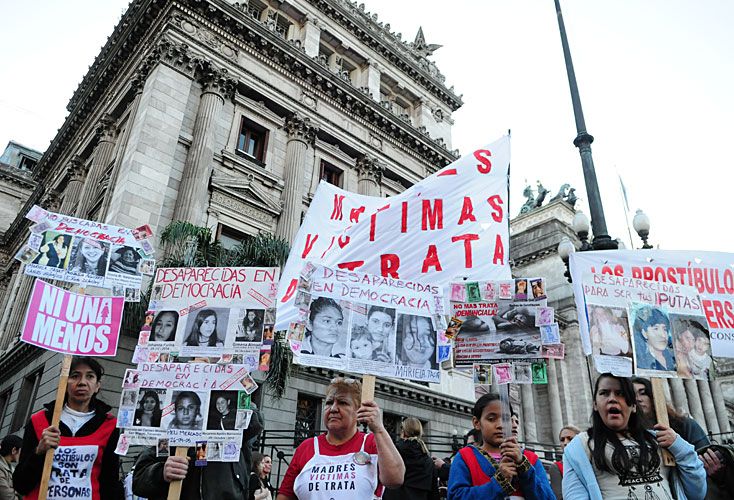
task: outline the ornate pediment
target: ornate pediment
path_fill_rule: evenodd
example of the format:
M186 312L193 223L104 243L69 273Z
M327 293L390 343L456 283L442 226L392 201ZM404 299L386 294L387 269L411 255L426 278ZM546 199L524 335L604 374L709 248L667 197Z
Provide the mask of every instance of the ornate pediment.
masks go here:
M244 215L269 224L272 219L279 216L282 210L281 202L256 183L253 176L235 178L215 173L211 180L212 194L212 205L219 205L225 208L229 208Z

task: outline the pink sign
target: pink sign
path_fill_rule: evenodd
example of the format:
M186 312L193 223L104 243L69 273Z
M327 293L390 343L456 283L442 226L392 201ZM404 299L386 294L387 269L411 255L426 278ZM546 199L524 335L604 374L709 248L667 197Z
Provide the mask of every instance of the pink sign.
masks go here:
M72 355L95 356L115 356L116 352L125 297L106 297L76 294L49 284L41 280L36 279L29 304L21 337L22 341L48 350Z

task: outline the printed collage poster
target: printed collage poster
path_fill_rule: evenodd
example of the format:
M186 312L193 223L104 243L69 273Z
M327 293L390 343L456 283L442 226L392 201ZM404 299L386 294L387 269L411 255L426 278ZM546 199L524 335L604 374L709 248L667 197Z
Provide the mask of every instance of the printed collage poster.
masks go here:
M497 281L465 281L451 283L449 288L451 309L447 335L454 339L455 366L472 368L476 397L490 391L492 383L547 384L546 358L563 358L563 351L558 324L555 320L553 309L547 306L544 278L536 277Z
M31 233L27 242L14 257L25 264L24 274L50 280L58 280L82 285L112 289L115 296L124 296L127 301L139 302L142 275L152 275L155 265L154 248L150 241L152 234L148 225L133 230L46 211L35 205L26 216L35 223L30 229Z
M710 330L703 310L702 299L695 288L682 285L603 274L585 274L582 283L588 320L593 358L598 372L610 372L620 376L667 377L707 380L712 374L712 364Z
M585 274L596 274L611 275L633 279L658 282L663 284L689 286L694 287L701 298L700 315L705 317L709 329L712 354L716 357L734 358L734 253L698 251L676 251L651 249L643 252L632 250L594 251L571 253L569 267L573 281L575 302L578 311L585 311L583 284ZM583 348L586 354L591 354L592 350L589 324L585 314L579 314L579 326Z
M170 362L175 357L223 357L231 362L244 365L253 371L259 369L266 371L269 364L271 347L274 341L274 324L275 318L274 299L277 288L278 268L217 267L213 268L158 268L155 272L149 309L140 333L139 343L133 362Z
M118 427L124 429L121 439L126 446L135 445L156 446L159 452L172 446L183 446L192 447L202 442L207 443L208 453L207 460L238 462L243 432L249 425L253 412L250 406L250 396L258 387L245 365L194 362L196 363L140 363L136 369L126 369L118 414Z
M436 383L440 381L439 362L448 356L450 343L445 336L442 289L438 286L388 278L344 270L334 270L324 266L307 263L301 275L295 301L299 311L298 321L290 323L288 337L295 363L350 372Z

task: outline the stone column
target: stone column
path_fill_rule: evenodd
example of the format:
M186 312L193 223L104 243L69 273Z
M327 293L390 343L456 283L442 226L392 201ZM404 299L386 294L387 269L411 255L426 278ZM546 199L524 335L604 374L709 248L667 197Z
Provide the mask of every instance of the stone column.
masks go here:
M236 82L227 76L227 70L207 66L198 78L202 88L202 92L194 125L192 141L186 159L182 179L179 187L173 216L173 220L189 222L195 225L200 225L206 220L206 208L209 202L207 194L211 174L213 167L212 137L217 117L222 109L226 98L231 98Z
M673 406L676 410L687 414L691 414L683 382L680 378L672 378L668 380L672 396L672 402Z
M719 425L720 432L731 432L731 428L729 423L728 414L723 393L721 388L721 384L719 380L711 380L709 384L716 413Z
M721 433L712 396L708 381L704 380L697 380L696 382L699 391L703 412L705 416L706 422L709 432L716 434Z
M86 168L84 162L78 155L74 155L70 160L67 169L68 175L68 179L62 203L60 209L60 213L65 214L74 214L76 208L79 203L84 186L84 180L86 176Z
M147 76L147 72L138 71L133 79L132 86L135 92L134 98L129 105L129 111L127 119L127 123L123 135L120 139L121 143L120 152L117 159L109 180L108 187L100 214L100 220L110 223L110 219L108 215L113 194L117 181L121 164L131 133L135 120L140 102L143 89Z
M383 168L379 163L377 159L368 155L364 155L359 158L356 163L355 169L358 175L358 193L364 195L379 197L381 194L380 186Z
M697 385L695 380L684 380L684 386L686 391L689 407L691 411L691 417L700 424L704 431L708 432L708 429L706 425L706 420L703 411Z
M284 127L288 136L285 160L283 197L282 201L283 207L277 226L276 235L290 242L294 239L298 231L301 219L304 177L306 169L307 153L309 146L313 144L317 130L308 117L302 117L296 113L286 118Z
M558 375L556 367L556 360L552 359L547 359L548 394L551 420L551 427L554 444L563 426L563 420L560 394L558 384Z
M537 434L536 419L535 421L536 414L535 410L533 389L531 384L521 384L520 387L522 404L523 420L523 428L524 438L526 442L538 442Z
M98 141L93 154L93 158L86 181L83 188L76 211L76 216L82 218L87 218L88 213L92 206L105 170L110 162L114 147L115 136L117 132L115 122L110 115L104 114L100 120L99 124L96 130Z

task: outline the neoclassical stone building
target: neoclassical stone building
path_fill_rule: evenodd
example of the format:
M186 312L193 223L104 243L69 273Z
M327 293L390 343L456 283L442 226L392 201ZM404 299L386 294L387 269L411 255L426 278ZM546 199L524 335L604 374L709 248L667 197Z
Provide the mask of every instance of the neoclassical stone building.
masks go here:
M69 115L27 181L24 206L3 228L0 261L0 391L0 434L17 431L32 412L54 397L60 357L17 342L32 281L12 257L27 237L28 223L23 216L34 203L54 211L128 227L149 224L158 233L173 219L209 226L226 247L262 230L293 239L319 181L323 179L349 190L375 196L388 196L399 192L457 158L457 152L451 150L451 114L463 103L428 57L434 48L426 43L421 31L410 44L356 4L345 0L247 0L237 3L224 0L133 0L69 102ZM448 376L442 386L428 387L408 382L379 381L378 392L392 429L403 415L417 415L427 423L428 433L448 436L455 430L465 433L472 389L462 376L453 390ZM268 429L293 433L318 427L324 384L333 374L317 370L301 370L280 402L259 394ZM137 332L124 332L118 357L104 363L110 379L105 384L105 399L116 407L120 377L129 363Z

